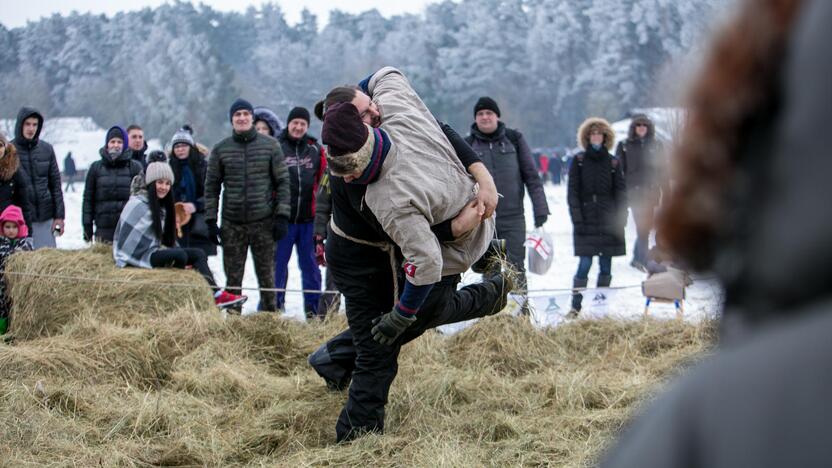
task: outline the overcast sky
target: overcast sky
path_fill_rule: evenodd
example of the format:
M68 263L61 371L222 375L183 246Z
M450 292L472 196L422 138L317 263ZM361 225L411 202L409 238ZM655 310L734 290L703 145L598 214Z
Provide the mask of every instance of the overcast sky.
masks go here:
M120 11L140 9L144 7L154 7L167 2L163 0L0 0L0 23L10 28L24 26L28 20L34 21L44 16L49 16L54 13L67 14L76 9L79 13L91 12L97 14L104 13L110 16ZM375 8L387 17L397 14L422 12L426 4L434 3L439 0L409 0L405 1L363 0L335 1L331 0L273 0L273 3L279 4L285 13L288 23L293 24L297 22L304 7L318 16L319 25L324 25L328 18L328 11L335 9L355 13ZM258 6L267 2L263 0L201 0L205 4L222 11L243 11L250 5Z

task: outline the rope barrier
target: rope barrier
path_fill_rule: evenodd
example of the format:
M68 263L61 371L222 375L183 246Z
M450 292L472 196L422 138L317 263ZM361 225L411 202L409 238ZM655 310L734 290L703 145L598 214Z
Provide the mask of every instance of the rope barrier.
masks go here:
M6 275L20 276L73 281L80 281L104 283L174 287L191 288L201 288L204 286L197 284L173 283L161 283L154 281L91 277L81 277L38 273L20 272L13 272L5 271ZM526 294L533 295L535 293L584 292L588 292L600 290L623 290L641 288L641 284L634 285L614 286L602 288L555 288L533 289L528 290ZM301 289L279 288L264 288L240 286L242 287L230 287L231 290L238 290L268 292L301 293L334 294L339 294L338 290L317 290ZM705 281L715 279L715 277L708 277L704 278L697 278L698 281Z

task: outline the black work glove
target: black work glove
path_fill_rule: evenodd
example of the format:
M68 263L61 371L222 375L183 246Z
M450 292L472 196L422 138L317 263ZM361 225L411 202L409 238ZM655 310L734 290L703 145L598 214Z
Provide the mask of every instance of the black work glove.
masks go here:
M543 226L546 222L548 218L548 215L540 215L534 217L534 222L535 228L539 228Z
M83 240L86 242L91 242L93 238L93 226L91 225L84 225L83 230Z
M277 216L274 221L272 230L273 240L278 241L285 237L288 232L288 218L281 216Z
M208 237L210 241L216 245L222 245L222 241L219 228L218 228L216 220L206 220L206 224L208 229Z
M374 319L371 323L374 325L371 331L374 339L381 344L391 346L395 341L412 323L416 321L416 316L405 316L394 310Z

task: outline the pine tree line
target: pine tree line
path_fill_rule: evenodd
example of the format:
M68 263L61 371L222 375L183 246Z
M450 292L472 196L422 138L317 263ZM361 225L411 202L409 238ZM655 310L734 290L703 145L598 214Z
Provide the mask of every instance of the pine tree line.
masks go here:
M681 66L697 50L721 2L717 0L468 0L446 1L429 6L423 15L403 15L386 19L374 10L355 15L333 10L328 24L321 29L315 16L306 11L297 25L289 25L278 5L250 8L244 13L226 13L182 2L106 17L102 15L57 15L11 30L0 26L0 116L13 117L20 105L36 106L48 116L91 116L102 126L140 122L149 136L166 139L184 122L192 123L205 143L219 140L229 132L227 109L234 98L241 95L257 104L272 107L283 117L294 105L310 106L334 85L354 83L385 64L402 68L435 114L465 133L472 120L472 105L481 94L497 99L508 124L521 129L533 145L555 145L569 142L579 121L589 114L621 119L631 107L666 105L672 97L661 85L675 82Z

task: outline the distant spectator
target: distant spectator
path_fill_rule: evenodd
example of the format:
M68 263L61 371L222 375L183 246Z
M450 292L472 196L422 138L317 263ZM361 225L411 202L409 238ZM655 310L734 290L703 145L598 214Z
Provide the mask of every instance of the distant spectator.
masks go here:
M575 156L570 169L567 197L573 228L574 254L579 258L579 265L573 281L574 292L569 317L576 318L581 309L583 296L578 290L586 287L593 257L597 256L600 270L597 280L597 287L609 287L611 283L612 256L626 255L624 231L626 220L626 187L621 165L609 152L614 143L615 134L611 126L605 119L589 118L581 124L578 133L578 143L584 150Z
M258 133L275 138L277 138L283 129L282 123L277 115L269 108L259 106L254 108L254 123Z
M29 225L28 231L31 236L31 222L27 220L32 218L34 211L31 200L33 196L29 187L30 181L22 168L14 145L10 143L4 135L0 132L0 213L11 205L16 205L22 209L22 215Z
M143 130L139 125L132 124L126 128L128 140L125 144L127 147L126 151L127 151L131 159L140 163L143 169L147 165L146 156L146 152L148 147L145 138Z
M0 215L0 336L7 331L8 326L9 314L11 310L11 299L8 294L5 273L6 260L15 252L26 250L32 250L31 242L27 238L29 234L26 222L19 207L10 204Z
M475 104L473 111L475 121L466 140L477 153L493 177L498 193L503 194L496 208L496 237L506 239L508 260L520 273L519 288L524 294L527 289L525 275L525 256L526 224L524 202L526 190L530 195L535 228L543 226L548 219L549 209L542 183L526 140L519 130L509 128L502 122L500 109L495 101L489 97L481 97ZM528 310L524 304L524 313Z
M63 191L71 191L75 192L74 185L74 179L77 173L75 162L72 156L72 152L70 150L67 154L64 160L64 170L63 174L66 178L66 185Z
M24 107L19 110L15 132L15 138L12 142L16 148L20 163L30 181L30 189L33 196L31 200L34 209L32 219L27 219L31 226L34 248L56 247L56 237L63 235L65 213L60 171L52 145L39 138L43 128L44 118L36 109Z
M538 168L543 185L547 182L548 178L549 171L550 159L548 155L544 153L540 153L538 157Z
M282 289L286 287L288 275L288 264L294 247L302 278L302 288L307 291L319 291L321 287L321 274L315 259L314 226L317 191L326 166L325 153L315 137L307 133L310 121L310 112L302 107L295 107L290 112L287 119L287 127L278 134L277 138L281 145L289 175L291 205L288 234L278 242L275 257L275 288ZM304 292L304 309L307 319L318 318L318 303L320 294L312 292ZM285 293L279 291L276 298L278 311L284 308Z
M247 298L219 289L207 262L207 258L200 249L176 247L174 203L171 190L174 174L167 162L151 161L146 169L146 174L135 177L131 184L131 196L120 216L115 230L113 252L116 266L122 268L128 266L144 268L185 268L189 266L202 274L213 290L216 305L220 307L228 307L241 304Z
M245 99L238 99L230 106L229 117L232 124L232 134L215 145L209 158L205 186L206 220L212 241L223 246L223 264L229 288L239 288L242 284L247 255L250 247L260 288L272 288L274 284L274 262L275 244L287 234L290 210L288 173L280 145L275 139L259 134L254 125L253 106ZM275 292L262 291L260 305L266 311L276 311ZM222 230L217 226L222 191Z
M87 173L83 196L82 213L83 239L89 243L94 238L99 241L112 242L115 228L122 210L130 197L131 180L143 170L141 163L130 158L131 151L123 146L127 134L119 126L113 126L108 131L105 138L105 146L99 150L100 159L91 165Z
M639 113L632 118L627 138L617 145L615 155L621 162L627 183L627 196L636 226L637 236L634 247L631 266L642 271L646 271L649 238L654 225L655 210L658 206L662 194L660 175L663 169L661 147L655 136L655 128L651 118Z
M553 151L552 155L550 158L549 167L550 179L554 185L560 185L562 180L564 165L562 158L559 152Z

